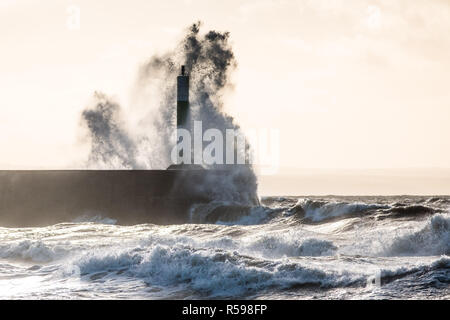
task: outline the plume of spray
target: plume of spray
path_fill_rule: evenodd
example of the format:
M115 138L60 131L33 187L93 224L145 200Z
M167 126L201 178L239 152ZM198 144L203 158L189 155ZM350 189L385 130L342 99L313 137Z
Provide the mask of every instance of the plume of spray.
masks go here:
M161 55L155 55L140 67L134 93L134 107L142 113L133 126L133 132L127 130L119 105L107 99L106 95L96 94L97 101L94 107L83 111L82 120L88 128L91 139L91 147L88 164L89 167L137 169L166 169L171 163L170 153L175 144L174 133L176 129L176 79L180 65L185 65L187 72L190 76L190 121L202 121L203 130L214 128L220 130L225 137L225 129L241 130L233 118L224 112L223 94L231 85L229 78L230 74L236 67L236 61L230 44L228 32L209 31L204 34L200 33L201 22L189 26L186 34L173 50ZM201 194L208 195L211 199L249 205L258 204L257 193L257 180L252 167L248 165L210 165L209 168L218 168L229 171L227 175L211 175L209 180L202 184L195 186ZM248 159L250 150L248 144L244 150L235 148L235 152L245 153L242 156Z
M87 164L89 168L112 169L130 169L141 168L141 166L136 160L137 146L126 130L122 119L119 105L107 98L104 94L96 92L94 95L96 103L94 108L88 108L82 112L82 119L89 130L91 141L91 148Z

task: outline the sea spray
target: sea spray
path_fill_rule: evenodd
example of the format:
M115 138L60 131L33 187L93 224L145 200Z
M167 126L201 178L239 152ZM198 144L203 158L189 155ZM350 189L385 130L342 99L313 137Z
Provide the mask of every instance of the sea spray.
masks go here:
M137 146L135 142L125 129L119 105L113 101L107 98L104 94L96 92L94 96L95 101L93 107L89 107L82 112L82 118L90 133L90 138L91 147L87 165L91 168L132 169L143 168L136 159Z
M82 115L83 125L88 128L91 144L90 154L87 165L89 168L134 169L165 169L171 164L170 155L175 143L174 139L176 113L175 100L175 82L171 80L176 78L180 65L185 65L187 73L191 76L191 121L201 121L205 131L211 128L217 129L225 136L226 129L240 130L234 119L224 112L223 93L232 85L229 80L230 73L237 65L229 40L229 32L208 31L204 35L200 33L201 22L192 25L175 49L164 54L151 57L139 70L133 97L137 108L150 110L146 113L141 110L142 118L135 120L132 131L128 130L120 106L110 100L103 94L96 94L97 104L83 111ZM229 173L225 175L212 176L201 185L194 186L201 192L208 193L213 199L230 201L234 203L255 205L260 203L257 197L257 180L251 165L234 165L228 166L213 164L204 167L225 170ZM242 149L236 147L235 152L245 153L240 157L249 159L249 145Z

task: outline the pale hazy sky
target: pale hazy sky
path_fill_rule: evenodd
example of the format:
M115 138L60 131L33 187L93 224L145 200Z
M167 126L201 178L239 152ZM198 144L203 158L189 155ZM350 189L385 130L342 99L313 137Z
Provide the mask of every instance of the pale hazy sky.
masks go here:
M131 100L131 90L138 66L153 54L171 49L183 35L183 29L199 19L204 22L203 30L214 29L230 32L239 67L234 74L235 92L228 98L227 109L244 128L279 128L282 141L280 158L281 166L297 168L377 168L450 167L450 0L390 0L280 1L272 0L224 1L72 0L0 0L0 164L3 169L25 167L64 168L72 166L86 157L86 148L79 146L79 115L97 89L113 96L126 107ZM80 30L67 28L68 8L73 5L80 8Z

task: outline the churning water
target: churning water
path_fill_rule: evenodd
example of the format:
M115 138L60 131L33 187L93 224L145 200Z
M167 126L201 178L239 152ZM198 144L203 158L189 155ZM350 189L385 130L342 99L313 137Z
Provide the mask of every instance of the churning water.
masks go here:
M231 298L256 299L382 299L389 298L450 299L450 197L325 197L319 198L265 197L260 206L243 208L229 203L213 203L207 206L192 208L190 224L161 226L149 224L130 226L120 226L106 217L82 217L76 221L38 228L0 228L0 298L15 299L167 299L208 299Z

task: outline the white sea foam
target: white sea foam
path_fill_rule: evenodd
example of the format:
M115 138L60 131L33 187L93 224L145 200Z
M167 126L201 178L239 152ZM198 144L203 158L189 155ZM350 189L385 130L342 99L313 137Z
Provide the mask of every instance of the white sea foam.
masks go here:
M327 287L338 286L345 286L362 280L361 276L345 272L328 272L288 261L275 261L253 258L233 252L214 249L199 249L178 245L169 246L161 245L156 245L150 248L121 252L97 253L85 256L74 262L79 268L82 274L93 273L104 271L113 272L125 268L125 275L144 279L149 283L162 286L172 286L185 285L199 293L214 297L240 296L245 294L254 293L258 290L270 287L289 288L293 286L312 285Z
M47 262L55 260L67 254L68 250L60 245L49 245L41 241L24 240L24 241L10 243L8 244L0 245L0 258L5 259L22 260L26 260L36 262Z
M428 256L426 255L450 255L450 217L447 215L435 215L429 219L425 226L419 230L396 237L388 245L385 249L384 254L391 256L414 255Z

